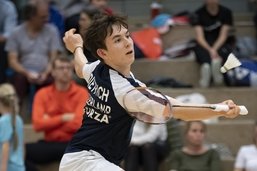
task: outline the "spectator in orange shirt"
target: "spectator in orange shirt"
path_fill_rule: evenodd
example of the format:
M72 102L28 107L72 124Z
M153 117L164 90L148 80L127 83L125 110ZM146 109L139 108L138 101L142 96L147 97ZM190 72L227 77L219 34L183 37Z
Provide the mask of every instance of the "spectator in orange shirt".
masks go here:
M33 124L34 129L38 132L44 132L44 139L37 142L33 143L26 144L26 163L27 171L37 170L34 164L44 164L53 162L60 161L65 149L68 142L76 131L81 126L83 114L83 108L85 103L89 96L87 91L85 88L78 85L72 80L73 69L73 65L72 61L68 58L62 56L58 56L58 57L54 59L52 66L52 75L54 79L54 83L48 86L41 89L36 93L33 104L32 118Z

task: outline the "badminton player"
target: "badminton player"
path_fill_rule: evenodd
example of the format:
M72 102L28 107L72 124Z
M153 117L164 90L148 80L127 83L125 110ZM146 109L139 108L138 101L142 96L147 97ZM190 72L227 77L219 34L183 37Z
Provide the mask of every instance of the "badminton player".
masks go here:
M123 101L124 95L130 90L136 87L145 86L140 81L136 80L130 70L131 65L134 61L134 54L133 41L130 36L125 18L115 15L111 16L103 15L95 19L84 36L84 42L79 34L75 34L75 30L71 29L65 33L64 41L66 48L74 54L74 59L76 74L80 77L86 80L89 92L91 96L85 106L85 112L81 127L74 136L70 142L62 159L60 165L60 171L120 171L124 170L119 165L125 154L130 141L133 124L135 120L125 109ZM171 116L185 120L197 120L209 118L215 116L224 116L230 118L236 117L239 113L239 109L230 99L222 103L228 104L230 108L228 112L217 112L205 109L198 109L190 110L187 108L173 108ZM100 60L89 64L83 53L83 43L88 50ZM155 111L153 112L158 112L158 110L165 111L161 106L165 106L165 103L155 103L147 107L139 108L143 112L154 105ZM169 96L170 103L175 104L180 103ZM143 106L149 103L143 103L138 105Z

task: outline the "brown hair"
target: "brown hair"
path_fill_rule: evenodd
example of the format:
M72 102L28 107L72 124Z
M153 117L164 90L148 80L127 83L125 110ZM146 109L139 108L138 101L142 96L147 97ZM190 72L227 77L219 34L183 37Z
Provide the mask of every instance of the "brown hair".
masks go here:
M60 61L70 63L72 62L72 59L68 57L64 54L60 54L56 56L52 61L52 68L53 68L57 67L55 66L56 64L55 65L56 61Z
M44 5L48 5L48 3L43 0L38 0L34 1L28 1L25 5L22 10L23 14L23 19L26 21L30 20L33 16L37 15L38 10L40 6Z
M11 109L11 117L12 122L13 134L12 136L14 149L16 150L18 146L18 136L16 130L16 114L17 116L19 111L18 102L18 98L16 92L14 88L11 84L5 83L0 85L0 102L2 105Z
M204 132L206 132L207 128L205 123L201 121L188 121L190 122L186 122L185 130L184 131L184 135L186 135L189 131L193 123L197 123L201 124Z
M126 19L126 17L119 16L117 15L112 15L102 14L97 16L96 16L92 23L87 30L84 37L84 43L86 48L96 57L101 60L102 60L98 55L96 51L100 48L103 49L107 50L106 43L105 45L105 40L107 36L112 34L113 33L113 29L112 26L115 25L120 27L118 28L124 27L127 29L128 29L128 25Z
M95 7L91 5L86 7L79 13L87 14L91 20L93 20L95 16L102 14L101 13L101 11Z

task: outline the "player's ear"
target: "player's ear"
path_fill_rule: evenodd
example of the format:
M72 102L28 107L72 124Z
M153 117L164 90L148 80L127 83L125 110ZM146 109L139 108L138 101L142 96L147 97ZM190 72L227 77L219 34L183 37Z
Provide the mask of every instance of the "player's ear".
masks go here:
M103 59L107 58L106 57L106 51L103 49L97 49L97 52L98 56L99 56Z

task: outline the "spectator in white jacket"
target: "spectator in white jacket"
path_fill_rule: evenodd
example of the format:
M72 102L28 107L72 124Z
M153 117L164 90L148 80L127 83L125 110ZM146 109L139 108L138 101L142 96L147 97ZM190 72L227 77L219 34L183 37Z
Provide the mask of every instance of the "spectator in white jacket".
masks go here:
M236 158L234 171L257 171L257 121L255 124L253 136L253 144L249 145L245 145L240 147L239 151Z
M128 171L138 171L141 166L144 171L157 171L159 166L159 163L168 155L169 151L169 145L167 139L167 129L166 124L149 124L141 122L137 120L135 123L132 135L132 137L130 145L127 156L125 158L125 170Z

